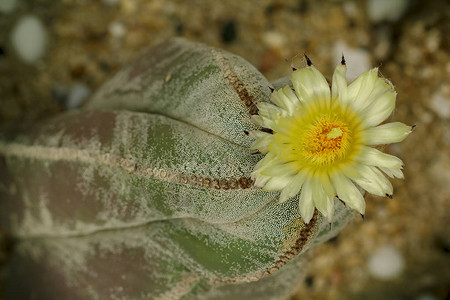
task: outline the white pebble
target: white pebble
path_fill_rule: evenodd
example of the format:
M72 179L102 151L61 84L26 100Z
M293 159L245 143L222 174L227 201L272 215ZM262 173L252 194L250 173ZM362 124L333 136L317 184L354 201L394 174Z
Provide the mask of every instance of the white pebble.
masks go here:
M113 22L109 24L109 33L115 38L121 39L126 33L126 29L124 25L122 23L118 22Z
M0 0L0 12L3 13L8 14L13 12L17 6L18 1L16 0Z
M34 16L24 16L17 22L12 31L11 38L12 44L15 50L19 56L22 60L28 63L33 63L42 57L45 53L46 48L47 44L47 32L45 27L41 20Z
M273 49L274 48L282 48L286 45L287 40L284 34L280 32L274 31L266 31L268 32L264 32L262 36L262 40L266 46Z
M400 275L404 267L404 261L403 257L395 247L391 246L384 246L375 250L370 257L367 263L368 269L371 275L376 278L382 280L387 280L392 279Z
M368 71L371 67L371 61L370 56L368 52L362 49L354 48L349 47L345 42L339 40L334 46L334 54L333 56L335 65L340 64L342 55L343 53L346 61L347 69L347 74L346 76L348 81L352 81L358 77L362 73Z
M450 117L450 98L447 96L450 95L450 87L448 86L444 86L438 91L434 93L431 97L430 107L437 115L443 119L449 119Z
M389 21L394 22L399 20L403 16L407 9L409 4L409 0L367 0L367 12L370 20L374 22Z
M79 108L82 104L88 97L91 93L91 89L86 85L82 83L77 83L70 90L66 104L66 108L70 110Z

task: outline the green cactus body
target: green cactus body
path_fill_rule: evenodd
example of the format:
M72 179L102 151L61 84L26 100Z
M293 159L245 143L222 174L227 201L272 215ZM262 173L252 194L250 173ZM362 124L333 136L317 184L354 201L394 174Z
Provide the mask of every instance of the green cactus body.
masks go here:
M241 58L219 50L177 39L156 47L145 56L120 72L103 86L83 110L67 113L31 126L26 125L1 132L0 139L0 224L16 243L5 270L5 290L7 298L22 299L34 295L40 299L279 299L291 294L303 274L307 249L337 233L354 214L337 201L336 214L332 227L316 213L307 226L298 215L297 198L278 205L278 192L268 193L254 187L249 175L259 158L248 149L252 141L243 131L256 129L249 116L258 112L254 102L269 100L269 84L259 72Z

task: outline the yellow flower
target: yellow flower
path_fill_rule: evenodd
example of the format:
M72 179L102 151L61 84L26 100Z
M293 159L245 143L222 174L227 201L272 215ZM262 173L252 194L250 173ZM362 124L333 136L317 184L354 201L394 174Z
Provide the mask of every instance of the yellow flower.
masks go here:
M334 198L336 197L363 215L365 211L365 202L363 196L357 186L375 195L392 197L393 187L383 173L390 177L403 178L402 161L396 157L377 150L372 146L400 142L411 132L412 127L399 122L378 125L388 118L395 106L396 93L391 83L385 79L378 77L377 67L363 74L347 86L345 59L337 66L333 76L331 90L325 78L311 63L307 57L308 67L293 71L291 79L295 91L288 86L273 92L270 98L273 104L262 102L257 104L260 113L252 118L263 129L248 134L256 139L252 147L267 155L255 166L252 176L256 185L267 191L281 191L280 203L300 193L299 202L299 210L304 222L309 223L316 207L331 223L334 212Z

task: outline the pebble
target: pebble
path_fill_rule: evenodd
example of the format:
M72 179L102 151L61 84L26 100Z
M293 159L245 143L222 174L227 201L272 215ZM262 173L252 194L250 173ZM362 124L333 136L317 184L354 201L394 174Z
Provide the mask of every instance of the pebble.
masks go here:
M71 87L66 103L66 108L69 110L76 109L80 107L81 107L82 103L86 100L91 93L91 89L86 85L82 83L78 83L74 85Z
M111 36L118 39L122 38L126 33L126 28L122 23L118 22L113 22L109 24L109 28L108 29Z
M387 21L394 22L398 21L405 13L409 5L409 0L367 0L367 13L371 21L376 23L377 22Z
M0 0L0 12L5 14L9 14L13 12L17 6L18 2L18 0Z
M391 246L387 245L379 248L374 251L369 258L367 265L370 274L374 277L381 280L387 280L392 279L399 276L402 271L404 267L404 261L403 257L396 247Z
M347 69L347 73L346 77L349 82L355 79L362 73L368 71L372 67L369 53L365 49L355 48L349 47L346 43L342 41L338 41L334 46L334 56L333 54L334 61L334 65L340 64L342 55L343 53L346 61Z
M264 44L270 48L280 49L284 47L286 45L287 41L286 37L283 33L276 31L267 31L262 34L262 40Z
M11 34L11 41L14 48L18 55L24 62L33 63L40 59L45 53L48 36L47 31L41 20L34 16L30 15L21 18L14 27Z
M450 86L445 86L440 89L440 90L436 92L431 96L431 100L429 105L430 107L440 118L445 119L449 119L450 117L450 98L447 96L450 95Z

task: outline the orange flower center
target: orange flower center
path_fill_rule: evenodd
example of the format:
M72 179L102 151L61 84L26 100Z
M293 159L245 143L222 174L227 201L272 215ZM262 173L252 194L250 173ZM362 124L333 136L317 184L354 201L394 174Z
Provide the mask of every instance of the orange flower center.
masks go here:
M334 117L326 116L322 116L316 120L311 128L305 132L304 138L302 143L304 155L310 160L321 165L331 163L344 156L346 151L350 147L349 127L346 123Z

